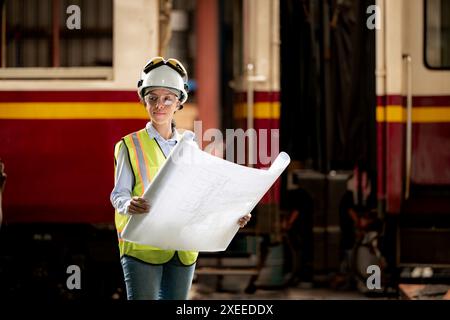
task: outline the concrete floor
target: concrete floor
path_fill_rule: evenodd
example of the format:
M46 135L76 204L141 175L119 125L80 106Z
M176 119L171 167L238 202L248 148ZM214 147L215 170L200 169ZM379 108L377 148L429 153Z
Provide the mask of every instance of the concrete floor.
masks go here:
M280 299L285 300L362 300L373 299L357 291L342 291L325 288L310 288L306 289L297 287L293 287L281 289L268 290L258 289L254 294L248 294L244 292L218 292L204 291L201 286L197 284L193 284L191 291L190 298L192 300L210 300L208 299L217 300L254 300L258 299L265 300L276 300Z
M254 293L248 293L248 286L250 282L250 277L246 276L222 276L222 280L219 276L204 275L195 277L193 283L189 299L196 300L210 299L217 300L243 300L266 299L275 300L279 299L286 300L357 300L380 299L388 299L388 297L380 294L376 295L374 291L369 294L364 294L364 287L359 291L356 287L350 288L332 286L328 278L315 278L314 283L301 283L294 285L279 287L269 287L265 284L257 281L255 282ZM389 297L391 299L396 299L398 295L394 294ZM358 287L358 283L353 285ZM363 285L359 282L359 286Z
M194 282L189 297L190 300L400 300L450 300L450 284L400 284L398 291L389 290L389 294L372 292L365 294L360 290L354 289L353 290L335 289L328 287L296 286L274 289L258 289L253 293L246 293L245 290L227 290L218 291L211 289L214 288L201 282ZM244 280L240 283L245 285Z

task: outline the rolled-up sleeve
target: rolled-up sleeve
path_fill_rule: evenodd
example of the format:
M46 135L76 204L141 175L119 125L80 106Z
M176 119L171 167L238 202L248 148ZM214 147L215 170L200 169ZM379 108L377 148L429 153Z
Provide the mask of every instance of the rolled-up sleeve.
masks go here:
M128 214L128 207L129 207L132 195L132 190L134 183L134 177L126 148L122 143L120 147L116 161L115 178L115 185L110 197L110 201L119 214Z

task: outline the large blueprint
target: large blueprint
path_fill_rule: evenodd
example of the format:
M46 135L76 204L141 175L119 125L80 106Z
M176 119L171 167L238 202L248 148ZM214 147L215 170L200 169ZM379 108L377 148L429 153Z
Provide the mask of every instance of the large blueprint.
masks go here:
M290 162L290 157L286 153L281 152L268 170L251 168L236 164L211 155L199 149L192 140L191 132L185 134L179 142L144 193L143 197L150 201L150 213L132 216L120 236L126 240L137 243L150 245L163 249L206 251L221 251L225 250L239 229L238 219L251 211L273 184Z

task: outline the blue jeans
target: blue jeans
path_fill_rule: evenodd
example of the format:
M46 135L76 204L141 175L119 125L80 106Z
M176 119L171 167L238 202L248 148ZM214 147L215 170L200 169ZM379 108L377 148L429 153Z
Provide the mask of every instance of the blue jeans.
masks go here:
M195 268L195 264L187 266L181 263L176 252L171 260L164 264L158 265L149 264L132 257L124 256L121 258L121 262L124 274L128 300L186 300L192 283Z

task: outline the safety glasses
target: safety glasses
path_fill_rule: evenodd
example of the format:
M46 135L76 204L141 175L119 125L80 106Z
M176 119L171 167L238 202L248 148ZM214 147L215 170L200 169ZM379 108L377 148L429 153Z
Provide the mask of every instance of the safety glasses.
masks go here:
M176 71L182 76L184 81L186 82L187 80L187 72L183 65L182 66L181 62L176 59L172 58L166 60L162 57L156 57L147 63L148 64L144 67L143 72L146 74L152 70L162 65L166 65L170 67Z
M149 93L151 94L147 94L144 98L146 103L154 107L158 105L158 101L162 106L166 107L169 107L175 104L178 99L176 96L172 95L164 95L160 96L156 95Z

